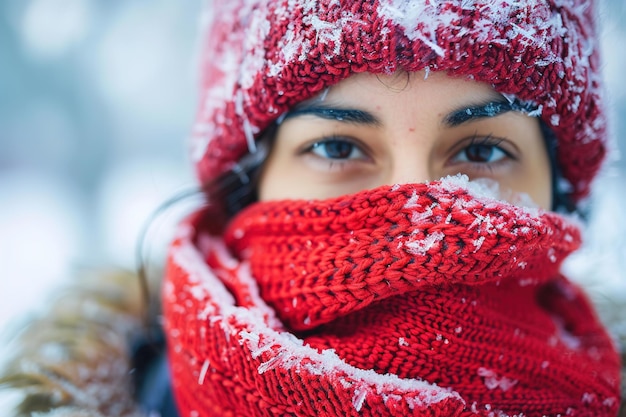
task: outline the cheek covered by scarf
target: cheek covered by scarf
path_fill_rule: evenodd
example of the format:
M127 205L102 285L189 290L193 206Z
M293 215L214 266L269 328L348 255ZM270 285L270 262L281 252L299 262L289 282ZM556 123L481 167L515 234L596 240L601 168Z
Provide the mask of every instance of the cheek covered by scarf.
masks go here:
M288 201L256 203L232 220L222 239L206 234L201 212L184 223L171 249L163 293L166 331L175 397L182 416L530 416L616 416L619 405L619 358L613 345L582 292L558 273L562 260L580 245L579 229L557 214L514 206L485 196L470 183L454 178L432 183L384 187L325 201Z

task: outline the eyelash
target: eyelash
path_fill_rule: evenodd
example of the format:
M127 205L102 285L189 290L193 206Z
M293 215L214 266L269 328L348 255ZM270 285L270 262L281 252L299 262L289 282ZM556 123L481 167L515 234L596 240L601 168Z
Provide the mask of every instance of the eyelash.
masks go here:
M353 163L356 161L361 160L365 161L370 159L369 157L369 153L364 145L352 139L341 136L332 135L316 140L304 147L299 153L302 155L308 155L328 164L328 169L331 170L334 168L344 168L346 164ZM325 145L331 144L332 143L346 144L351 146L350 155L344 158L339 158L325 157L315 152L318 149ZM355 151L361 154L358 158L349 158Z
M502 162L506 159L510 159L515 160L516 158L511 153L501 146L505 139L501 138L497 138L490 135L482 136L474 135L469 139L469 143L465 143L466 141L461 142L456 146L463 146L454 153L451 159L452 163L464 163L471 164L475 168L487 168L492 171L495 165ZM495 161L488 162L472 161L465 154L466 160L458 160L460 155L465 152L467 152L473 147L481 147L479 146L489 147L492 152L495 150L503 155Z
M471 165L471 170L487 170L492 172L497 165L504 162L508 159L513 160L517 160L514 156L500 145L506 139L493 137L492 135L483 136L475 135L467 139L458 142L456 146L452 148L452 156L449 160L449 165L466 164ZM299 153L301 155L308 155L325 164L325 168L330 171L336 169L344 169L348 164L370 159L368 151L364 145L353 139L336 135L330 135L312 142L305 146ZM476 146L483 146L492 148L503 154L497 161L487 162L472 161L465 155L466 160L459 160L459 156ZM349 155L344 158L325 157L315 152L315 150L333 142L347 144L352 147ZM356 151L360 152L361 157L357 158L348 157Z

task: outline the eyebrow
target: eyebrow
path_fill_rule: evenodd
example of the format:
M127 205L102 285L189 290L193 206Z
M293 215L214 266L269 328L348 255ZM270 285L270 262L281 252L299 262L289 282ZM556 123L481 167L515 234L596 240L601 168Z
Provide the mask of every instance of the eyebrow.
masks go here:
M316 104L311 104L298 107L285 114L284 118L281 121L300 116L307 115L312 115L323 119L351 123L361 125L366 125L379 126L383 124L381 122L376 116L369 112L363 110L357 109L333 107Z
M381 120L371 113L364 110L347 108L333 107L316 103L303 105L292 110L279 119L279 124L288 119L305 115L310 115L328 120L344 122L362 125L367 125L378 126L382 125ZM466 123L482 119L495 117L513 111L529 112L531 109L519 103L502 100L493 100L485 103L477 104L472 104L456 109L449 113L443 118L442 123L448 127L456 127Z
M494 100L481 104L470 105L469 107L463 107L453 111L447 115L443 120L443 124L449 127L456 127L462 124L481 119L495 117L511 111L522 111L519 105L514 102Z

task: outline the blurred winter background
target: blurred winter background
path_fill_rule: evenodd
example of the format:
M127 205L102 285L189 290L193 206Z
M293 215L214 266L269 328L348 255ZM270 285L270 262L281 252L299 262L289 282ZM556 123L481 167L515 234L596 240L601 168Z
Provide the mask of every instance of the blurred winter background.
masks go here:
M0 0L0 335L16 331L22 321L14 319L39 307L50 294L51 288L72 275L71 271L81 266L114 264L134 268L134 250L141 224L160 202L193 182L185 144L195 110L196 64L196 40L200 14L200 0L173 1L169 0Z
M1 0L0 5L0 338L20 329L25 314L37 313L54 287L67 280L76 266L114 264L133 269L135 244L143 221L160 202L193 182L185 145L195 108L197 31L202 0ZM614 162L599 182L587 245L569 264L568 269L585 284L600 303L621 298L626 305L626 162ZM613 131L622 153L626 155L626 47L626 0L603 0L601 14L604 61L613 114ZM626 334L625 325L611 325Z

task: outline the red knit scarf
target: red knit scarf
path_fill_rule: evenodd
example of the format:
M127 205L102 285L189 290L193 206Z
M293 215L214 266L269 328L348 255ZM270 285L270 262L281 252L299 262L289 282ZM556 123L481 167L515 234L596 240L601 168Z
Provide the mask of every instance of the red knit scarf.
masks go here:
M579 245L579 230L558 215L518 207L472 193L458 178L435 183L384 187L332 200L257 203L238 215L227 228L223 241L207 234L200 213L185 223L172 247L164 290L164 308L174 390L181 416L506 416L616 416L619 403L619 357L582 292L557 273L562 260Z

